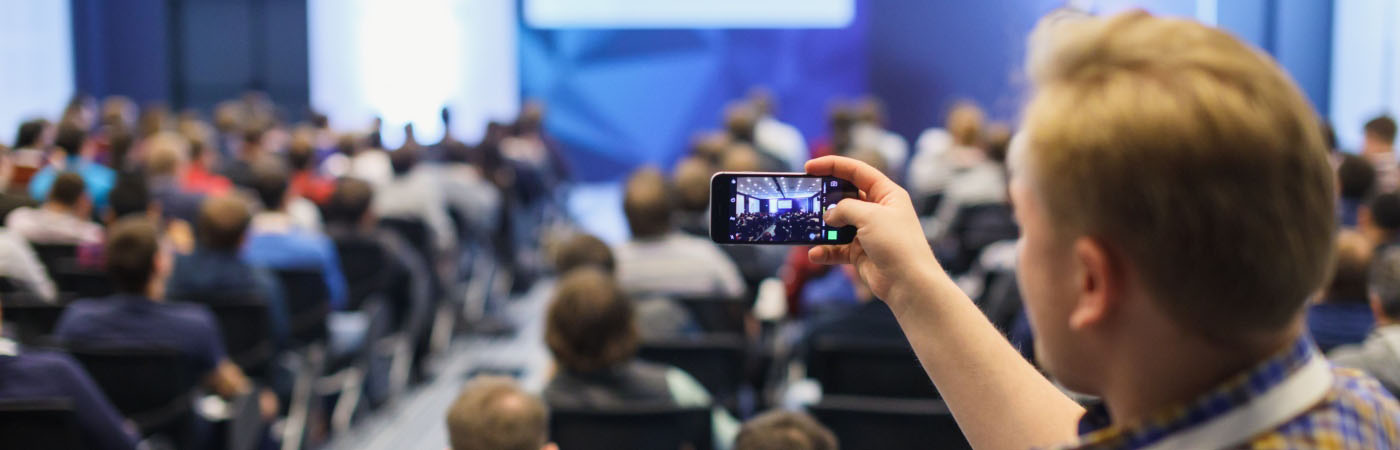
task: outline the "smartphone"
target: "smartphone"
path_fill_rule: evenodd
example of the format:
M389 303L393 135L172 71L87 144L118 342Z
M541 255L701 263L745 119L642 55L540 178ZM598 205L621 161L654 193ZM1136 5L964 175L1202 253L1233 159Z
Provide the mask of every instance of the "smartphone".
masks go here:
M858 190L848 181L832 177L815 176L799 173L721 172L711 178L711 222L710 233L713 241L720 244L770 244L777 245L844 244L852 242L856 231L853 226L835 227L825 224L824 213L843 199L858 198Z

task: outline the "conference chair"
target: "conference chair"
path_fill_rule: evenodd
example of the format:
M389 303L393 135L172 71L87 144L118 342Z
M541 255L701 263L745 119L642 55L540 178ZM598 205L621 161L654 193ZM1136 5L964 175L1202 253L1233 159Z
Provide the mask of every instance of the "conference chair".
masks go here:
M78 298L98 298L112 295L116 292L107 274L99 271L79 268L74 264L50 267L50 272L59 291L71 293Z
M843 450L965 449L970 448L952 415L943 402L938 400L872 398L848 396L824 396L820 403L809 408L809 412L837 436Z
M675 299L690 312L702 330L708 333L725 333L745 335L745 321L750 309L750 304L746 299L725 297L682 297Z
M935 243L936 253L940 255L940 261L946 261L944 266L950 273L962 273L968 270L984 248L993 243L1006 240L1015 240L1019 235L1019 227L1015 222L1011 206L1003 203L967 205L960 208L951 224L944 242Z
M6 324L5 331L12 331L19 342L28 345L48 345L45 341L52 333L66 306L66 302L60 301L50 303L30 294L6 294L3 300L3 319Z
M264 379L275 353L275 346L271 336L268 314L268 306L262 299L242 297L226 299L195 299L209 308L219 323L227 354L246 374L256 379Z
M193 373L188 363L176 350L155 348L145 349L68 345L67 350L86 370L116 408L127 418L136 424L144 436L160 435L178 443L183 443L182 449L200 440L193 426L195 417L192 407L201 390L199 376Z
M656 407L635 407L601 410L551 409L549 438L563 449L578 450L649 449L662 450L680 449L707 450L712 448L711 409L702 407L686 408L660 406Z
M707 389L716 402L734 410L737 405L737 394L745 380L745 356L746 342L741 335L723 334L712 334L694 338L644 342L639 346L638 357L651 362L668 364L684 370L691 375Z
M85 448L79 438L79 430L70 399L60 398L42 398L19 400L0 400L0 439L7 448L42 450L80 450Z
M330 311L329 290L319 270L277 270L276 274L284 291L289 315L290 340L293 346L302 346L315 342L323 342L327 336L326 322Z
M808 376L815 379L821 384L823 393L833 395L850 395L892 398L938 398L938 394L907 342L843 338L822 338L813 343L813 348L806 366Z
M70 244L56 244L30 243L31 246L39 259L49 270L51 274L54 267L71 265L77 259L77 246Z
M979 297L977 303L979 307L992 323L1005 334L1011 330L1017 317L1021 312L1023 308L1018 286L1014 271L1010 270L998 270L986 273L984 282L985 288Z
M23 284L16 280L6 277L0 276L0 294L10 294L24 292Z

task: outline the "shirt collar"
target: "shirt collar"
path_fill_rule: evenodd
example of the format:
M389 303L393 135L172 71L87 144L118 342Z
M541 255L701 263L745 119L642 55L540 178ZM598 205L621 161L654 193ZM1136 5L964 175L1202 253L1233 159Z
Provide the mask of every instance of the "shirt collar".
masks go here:
M1175 433L1209 421L1245 405L1286 380L1292 374L1318 356L1315 344L1304 335L1288 347L1248 371L1238 374L1210 391L1189 402L1162 409L1141 423L1123 426L1112 423L1106 406L1101 404L1090 408L1079 422L1080 442L1074 447L1086 447L1112 449L1132 449L1145 447Z

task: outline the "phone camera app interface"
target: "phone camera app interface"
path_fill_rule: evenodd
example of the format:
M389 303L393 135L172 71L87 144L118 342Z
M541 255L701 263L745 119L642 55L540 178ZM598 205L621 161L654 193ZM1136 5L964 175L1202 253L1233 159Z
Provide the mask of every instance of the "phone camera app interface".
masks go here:
M837 229L826 226L822 213L842 198L833 181L829 187L820 177L756 176L752 177L736 177L733 184L734 190L729 206L733 212L730 216L729 238L737 242L818 242L833 241L837 239Z

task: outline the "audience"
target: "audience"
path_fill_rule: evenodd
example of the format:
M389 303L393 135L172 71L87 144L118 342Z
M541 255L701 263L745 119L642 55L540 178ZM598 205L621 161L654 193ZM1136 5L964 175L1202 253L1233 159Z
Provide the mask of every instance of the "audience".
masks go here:
M1369 120L1363 127L1364 140L1361 155L1367 159L1377 170L1378 185L1381 192L1390 192L1400 189L1400 168L1394 149L1394 145L1397 133L1397 125L1394 119L1388 116L1381 116Z
M187 363L187 370L213 392L227 399L250 392L250 384L241 370L228 359L217 323L210 311L202 305L165 302L165 286L171 270L172 258L168 251L161 249L155 227L145 218L121 219L109 232L106 248L106 268L119 293L108 298L78 300L68 306L59 320L54 333L55 339L66 344L85 347L138 349L176 349Z
M456 230L447 211L447 206L442 190L430 170L425 170L419 167L418 160L420 150L416 148L403 148L390 155L394 177L382 186L376 189L374 200L374 208L381 218L407 219L419 222L428 227L431 236L433 248L439 252L447 251L456 244Z
M50 163L37 172L29 182L29 194L34 200L44 202L56 179L63 172L77 173L83 180L92 203L97 210L105 207L108 193L115 181L116 172L94 161L95 145L88 137L86 131L69 125L60 127L54 140L55 150L49 157Z
M1376 170L1365 158L1351 154L1341 154L1337 172L1339 197L1338 210L1340 226L1348 228L1354 228L1358 226L1358 210L1375 194L1376 178Z
M622 288L630 295L641 297L652 295L671 296L717 296L740 297L744 292L743 280L734 264L709 240L683 234L674 229L673 218L672 189L661 174L654 169L643 169L633 174L626 183L624 195L624 210L633 238L614 249L618 265L617 276Z
M684 307L672 299L661 297L640 297L633 299L636 315L636 325L640 338L644 341L656 341L694 336L700 332L699 327L691 313ZM592 268L601 270L614 276L616 264L611 249L603 241L592 235L576 232L553 247L553 262L556 274L563 276L577 269Z
M700 156L692 156L684 159L675 167L673 177L677 192L675 216L679 229L689 235L709 239L709 206L710 196L709 185L711 176L715 174L715 169Z
M137 448L137 438L131 430L125 428L123 418L81 366L65 353L23 347L8 338L0 337L0 401L52 399L60 399L69 402L82 448L106 450L125 450Z
M1400 242L1400 193L1391 192L1378 195L1374 197L1363 207L1358 210L1358 228L1371 245L1376 248L1389 247Z
M916 142L917 152L910 162L908 184L914 199L942 193L951 183L955 172L966 169L986 159L980 149L985 118L985 114L976 104L969 102L960 102L949 110L944 128L932 128L923 132Z
M639 341L634 306L614 279L598 268L586 267L565 274L558 284L545 319L545 341L556 363L556 372L543 391L543 398L553 408L584 409L604 409L635 405L711 407L712 400L707 390L688 374L678 368L641 361L635 357ZM714 415L714 429L717 442L731 442L737 426L732 417L717 408Z
M1309 330L1315 343L1325 352L1341 345L1361 343L1371 329L1374 321L1368 302L1368 284L1367 275L1371 264L1373 249L1358 232L1344 231L1338 235L1332 266L1332 273L1318 302L1309 306L1307 316Z
M219 159L219 154L207 139L200 140L192 139L190 145L189 156L190 162L184 171L184 175L180 181L180 186L184 191L209 196L218 196L229 192L234 187L230 180L216 173Z
M389 305L395 318L402 318L416 307L423 310L431 299L431 282L429 263L415 253L412 246L395 233L377 227L378 219L371 206L374 196L373 186L360 179L344 178L336 182L333 192L326 202L327 235L334 241L341 266L348 284L348 306L357 307L373 295L386 295L394 302Z
M72 172L66 172L56 176L47 198L39 208L20 208L13 211L6 219L6 228L32 243L73 245L101 243L102 239L102 227L91 221L93 205L87 192L85 183L82 177Z
M318 205L324 205L335 188L334 181L323 177L317 172L318 162L313 140L315 134L310 130L298 130L294 135L292 142L287 151L287 157L290 167L293 172L290 186L293 193L298 196L305 198Z
M540 399L522 390L509 378L480 376L469 381L447 411L446 422L451 450L558 450L558 446L549 442L549 411Z
M199 214L200 206L204 199L203 195L184 190L181 182L188 165L189 142L183 136L167 131L162 131L146 139L145 172L151 199L160 205L162 213L167 216L188 222L195 222Z
M757 416L744 423L735 439L734 450L839 450L837 437L828 429L806 414L798 412L775 410Z
M210 305L228 302L258 301L267 305L268 322L275 343L285 342L288 332L288 314L282 288L276 277L267 270L249 265L240 258L240 251L246 239L251 217L247 201L233 194L208 198L201 207L197 223L197 244L193 252L178 256L166 286L166 297Z
M845 340L859 340L864 342L888 344L895 347L907 347L907 340L899 329L899 324L887 304L875 298L869 288L849 266L843 268L832 268L831 276L841 278L851 290L857 306L830 310L824 315L819 315L808 320L806 330L801 339L793 347L792 356L798 360L809 360L817 342L828 340L840 341ZM804 302L804 307L812 307L812 302ZM814 286L807 291L813 291L818 286Z
M12 152L13 173L7 185L3 187L8 191L27 191L31 181L36 173L45 166L47 153L54 140L54 128L51 123L43 119L32 119L21 124L18 129Z
M1400 249L1391 248L1381 252L1370 268L1368 304L1375 318L1376 327L1364 342L1336 347L1328 353L1328 357L1335 365L1359 369L1376 378L1393 395L1400 395Z
M11 182L19 170L16 166L14 159L14 153L0 143L0 224L3 224L10 212L21 207L33 207L39 205L24 193L24 189L11 189Z
M757 87L749 91L748 100L758 118L754 126L754 144L775 156L785 164L784 171L801 171L803 163L808 159L808 152L805 140L797 128L777 120L776 115L777 106L772 92L764 88Z
M908 142L900 135L884 128L885 124L885 114L883 104L876 98L868 96L859 100L854 107L854 117L855 121L851 129L851 149L872 149L878 152L885 158L887 167L897 180L904 173L909 156Z
M252 265L274 270L312 270L320 273L330 296L329 301L334 309L340 309L346 304L347 288L334 245L324 234L300 224L286 210L293 196L289 189L288 172L276 164L262 163L255 166L251 175L252 186L266 209L253 216L242 251L242 259Z

